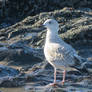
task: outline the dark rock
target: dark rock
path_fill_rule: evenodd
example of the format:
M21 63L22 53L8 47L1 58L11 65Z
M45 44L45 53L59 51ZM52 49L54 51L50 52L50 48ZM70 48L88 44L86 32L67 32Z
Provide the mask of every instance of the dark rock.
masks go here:
M0 8L2 9L1 12L2 10L2 15L8 16L12 17L13 15L17 17L17 16L23 16L28 14L32 14L31 15L39 13L43 11L49 11L57 9L60 9L67 6L68 7L72 7L76 8L83 7L92 8L91 6L92 2L91 0L81 0L83 1L77 0L73 0L75 1L71 0L67 1L61 0L63 1L59 0L48 0L50 1L46 0L47 1L40 0L36 1L30 0L29 1L23 0L21 3L21 0L16 1L18 0L4 0L0 2L0 6L1 6ZM7 6L7 10L6 8ZM21 12L21 15L20 14Z
M19 64L23 64L24 62L24 64L28 63L32 65L35 63L40 62L42 61L44 57L43 52L43 50L41 49L34 49L30 47L24 46L20 43L21 44L17 44L17 42L15 45L13 44L8 47L9 48L5 47L0 47L0 61L4 60L7 61L8 64L13 64L13 65L18 63Z
M9 66L0 65L0 80L1 78L1 77L6 76L15 76L19 74L19 71L15 69L8 67Z
M18 77L20 74L19 70L16 70L16 69L12 68L11 67L5 66L4 65L0 65L0 88L2 86L3 88L5 86L8 87L12 85L12 86L15 86L16 85L17 86L17 85L19 86L18 84L18 81L17 82L16 81L14 82L13 80ZM20 81L21 82L21 81ZM16 83L15 82L16 82Z
M87 8L91 8L92 10L92 5L91 7L92 1L90 0L67 0L69 1L65 0L44 0L46 1L40 0L31 0L25 1L27 0L22 0L22 3L21 0L1 0L0 3L0 12L1 22L0 22L2 25L1 24L0 28L3 28L11 25L16 23L17 22L21 20L27 16L31 15L32 16L36 14L38 14L42 12L46 12L56 10L61 9L65 7L79 8L83 8L84 7L88 9L86 10L90 10ZM68 16L70 16L69 14Z

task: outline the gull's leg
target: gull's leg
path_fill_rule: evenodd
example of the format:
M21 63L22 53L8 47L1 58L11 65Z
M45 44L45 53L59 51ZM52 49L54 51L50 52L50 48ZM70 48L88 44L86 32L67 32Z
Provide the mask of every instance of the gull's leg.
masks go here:
M54 84L56 84L56 68L54 68Z
M64 85L66 73L66 70L64 70L63 73L63 79L61 83L63 84L61 85Z
M53 86L56 86L56 68L54 68L54 82L49 85Z

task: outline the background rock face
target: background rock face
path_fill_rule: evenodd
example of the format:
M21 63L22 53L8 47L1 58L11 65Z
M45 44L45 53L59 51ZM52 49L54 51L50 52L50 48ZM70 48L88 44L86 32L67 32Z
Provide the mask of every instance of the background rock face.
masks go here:
M4 14L8 16L23 16L29 14L33 15L36 14L37 14L44 11L49 11L57 9L60 9L64 7L72 7L76 8L85 7L85 8L87 7L92 8L91 3L92 5L92 1L90 0L44 0L46 1L42 0L27 0L29 1L25 0L20 1L22 0L1 0L0 3L1 8L0 6L0 8L4 10L5 8L5 10Z
M81 8L85 7L87 11L91 10L88 8L92 8L92 0L44 0L46 1L42 0L21 0L23 1L19 0L1 0L0 3L0 15L1 19L0 22L2 26L2 27L6 27L15 23L16 23L16 22L21 20L27 16L31 15L32 16L36 14L40 14L38 13L43 12L51 11L59 9L66 7Z

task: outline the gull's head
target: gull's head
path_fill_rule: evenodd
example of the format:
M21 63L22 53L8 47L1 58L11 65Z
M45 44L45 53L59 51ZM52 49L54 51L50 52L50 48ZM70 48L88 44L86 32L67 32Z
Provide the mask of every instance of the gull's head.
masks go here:
M58 32L59 29L59 25L57 21L53 19L47 19L43 24L47 29L52 30L57 30Z

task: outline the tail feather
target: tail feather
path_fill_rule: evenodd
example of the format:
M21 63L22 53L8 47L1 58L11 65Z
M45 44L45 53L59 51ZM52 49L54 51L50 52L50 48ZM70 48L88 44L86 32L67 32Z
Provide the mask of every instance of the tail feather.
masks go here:
M91 74L92 74L92 61L88 61L86 62L82 65L84 69L85 67L87 71Z
M73 67L80 71L80 72L85 73L90 73L91 72L92 74L92 61L89 61L88 59L81 57L77 55L74 57L75 63L75 65Z

